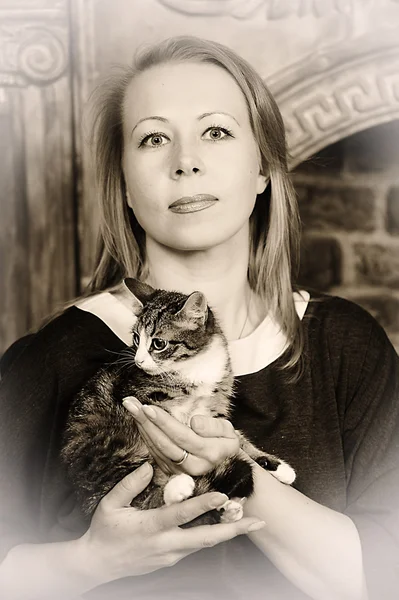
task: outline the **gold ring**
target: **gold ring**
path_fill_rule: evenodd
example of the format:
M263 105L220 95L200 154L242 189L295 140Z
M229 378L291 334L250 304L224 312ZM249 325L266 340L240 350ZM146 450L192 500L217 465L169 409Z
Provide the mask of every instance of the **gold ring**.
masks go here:
M182 458L178 461L173 461L176 465L180 465L185 461L188 456L188 452L185 450L184 449L184 453Z

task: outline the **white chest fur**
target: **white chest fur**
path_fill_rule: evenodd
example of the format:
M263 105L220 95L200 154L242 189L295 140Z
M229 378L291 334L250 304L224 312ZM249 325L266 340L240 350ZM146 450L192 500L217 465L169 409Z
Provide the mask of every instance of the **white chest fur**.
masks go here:
M218 383L220 383L227 374L228 364L228 357L227 350L222 339L216 336L208 348L199 354L179 364L178 372L183 381L187 382L192 390L188 398L184 398L184 402L174 401L170 408L171 412L175 418L184 423L188 423L193 414L209 416L214 403L212 399L213 392Z
M193 357L186 360L178 365L177 371L184 380L196 386L203 387L205 393L207 389L214 387L216 383L220 382L226 374L227 362L227 351L224 345L223 340L219 337L215 337L208 348Z

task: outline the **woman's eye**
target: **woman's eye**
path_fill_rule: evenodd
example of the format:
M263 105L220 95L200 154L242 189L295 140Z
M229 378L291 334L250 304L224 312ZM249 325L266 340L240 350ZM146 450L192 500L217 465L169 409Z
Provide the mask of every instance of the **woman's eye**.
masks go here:
M152 342L152 346L154 350L159 352L160 351L164 350L168 346L168 342L165 340L158 338L153 338Z
M168 138L163 134L157 132L154 132L147 134L142 138L141 139L139 143L139 147L145 146L148 147L159 147L163 145L168 142Z
M204 135L209 134L208 140L209 139L213 141L217 141L221 139L223 139L228 136L233 138L232 132L228 129L223 127L217 126L212 126L205 131Z
M139 337L138 333L134 332L133 335L133 341L134 345L138 347L140 342L140 335Z

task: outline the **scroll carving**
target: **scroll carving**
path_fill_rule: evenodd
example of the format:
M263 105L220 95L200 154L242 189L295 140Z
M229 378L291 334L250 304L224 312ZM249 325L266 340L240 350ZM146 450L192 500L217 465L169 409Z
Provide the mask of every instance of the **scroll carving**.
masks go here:
M284 115L291 154L296 164L300 155L303 159L311 155L318 149L328 144L331 138L338 139L361 128L369 127L376 123L399 117L399 58L384 69L379 65L372 70L359 71L349 85L345 82L335 82L333 91L328 85L321 83L317 94L311 93L301 100L292 98L283 104L288 110L281 109Z
M164 6L181 13L191 15L216 16L226 15L241 19L250 18L254 13L263 11L264 19L271 20L284 19L292 16L303 17L311 15L317 18L327 17L335 13L339 14L350 15L357 9L362 9L364 5L363 0L157 0ZM367 8L374 4L378 6L382 0L368 0ZM398 2L398 0L385 0L389 2Z
M21 86L31 83L41 84L53 82L64 73L67 65L67 59L66 42L61 40L62 34L58 37L55 32L48 30L44 27L32 25L10 24L0 27L0 85L11 86Z

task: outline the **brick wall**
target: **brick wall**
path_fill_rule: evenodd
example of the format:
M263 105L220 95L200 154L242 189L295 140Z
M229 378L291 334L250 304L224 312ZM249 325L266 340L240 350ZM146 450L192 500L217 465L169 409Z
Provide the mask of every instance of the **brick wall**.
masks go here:
M355 301L372 313L385 329L399 351L399 121L394 121L361 132L331 145L298 167L293 173L293 180L298 194L303 230L300 283L305 286L336 294Z

